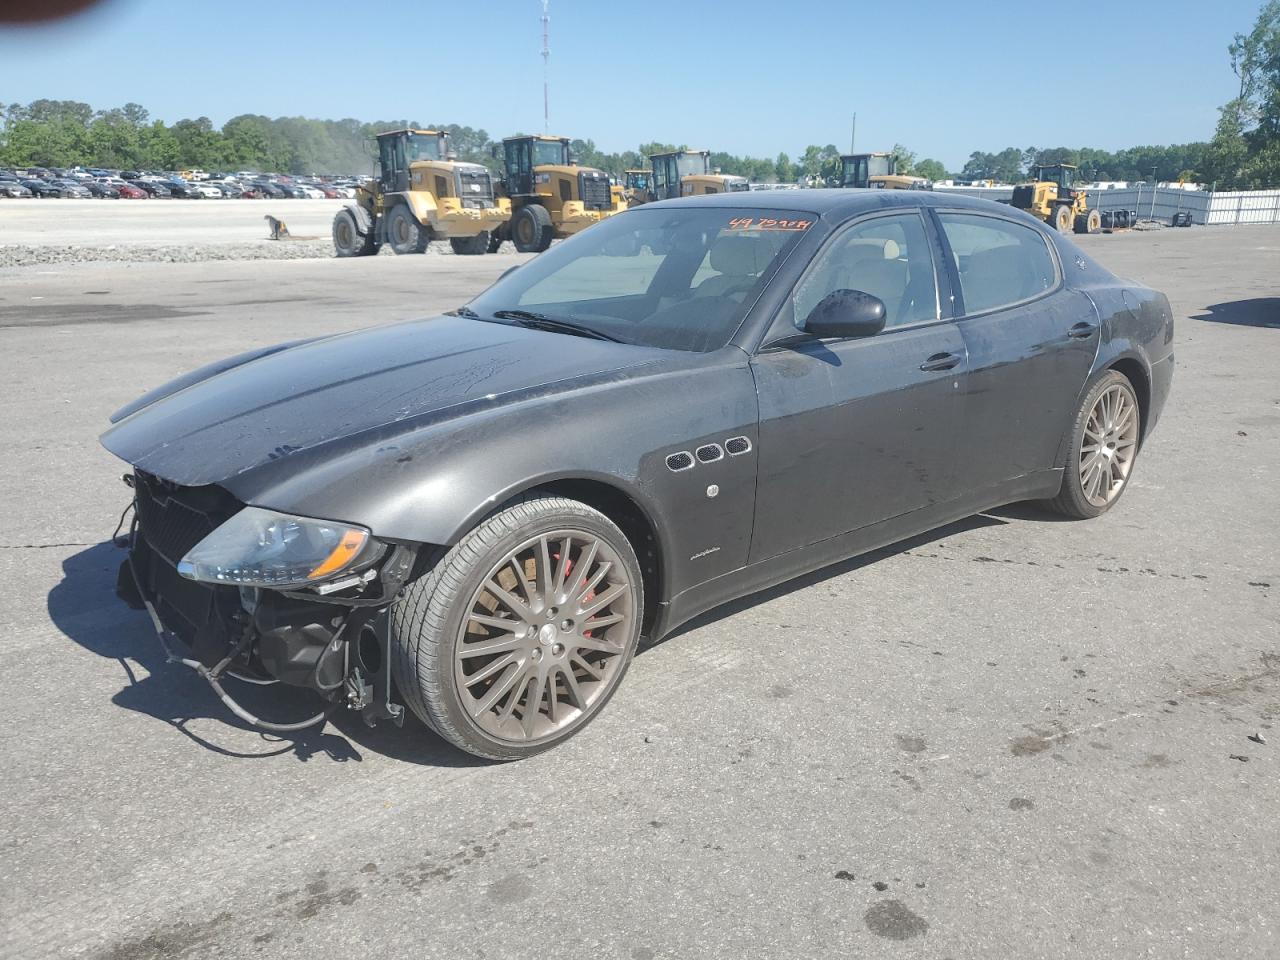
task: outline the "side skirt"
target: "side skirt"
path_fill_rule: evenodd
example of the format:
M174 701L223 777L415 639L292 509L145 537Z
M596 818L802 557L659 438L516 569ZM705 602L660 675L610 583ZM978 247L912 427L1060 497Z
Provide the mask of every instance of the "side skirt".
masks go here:
M650 637L658 639L694 617L727 602L768 588L849 558L875 550L946 525L972 515L1014 502L1052 497L1061 489L1061 470L1046 470L1010 480L974 495L925 507L907 514L882 521L743 567L685 590L660 606Z

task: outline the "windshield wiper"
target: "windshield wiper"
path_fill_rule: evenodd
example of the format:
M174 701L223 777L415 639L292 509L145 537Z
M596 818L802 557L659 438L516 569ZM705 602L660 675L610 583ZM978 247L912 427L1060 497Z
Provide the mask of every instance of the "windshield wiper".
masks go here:
M493 317L500 319L511 320L529 328L569 334L618 343L623 341L610 335L588 327L534 312L516 309L494 310Z

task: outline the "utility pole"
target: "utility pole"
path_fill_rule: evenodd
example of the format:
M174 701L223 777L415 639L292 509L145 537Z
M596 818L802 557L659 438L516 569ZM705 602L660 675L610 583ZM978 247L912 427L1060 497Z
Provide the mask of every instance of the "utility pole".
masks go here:
M549 43L548 39L549 29L549 0L542 0L542 13L541 17L542 33L542 47L541 52L544 68L544 134L549 134Z
M856 112L854 112L852 116L851 133L850 152L851 154L856 152Z

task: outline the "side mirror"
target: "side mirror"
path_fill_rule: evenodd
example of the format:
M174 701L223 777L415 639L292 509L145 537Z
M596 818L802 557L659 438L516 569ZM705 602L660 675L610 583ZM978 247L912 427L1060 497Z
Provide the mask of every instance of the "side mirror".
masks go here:
M859 290L839 289L829 294L815 306L806 319L804 327L809 334L819 338L851 338L872 336L882 331L886 322L885 304L879 298Z

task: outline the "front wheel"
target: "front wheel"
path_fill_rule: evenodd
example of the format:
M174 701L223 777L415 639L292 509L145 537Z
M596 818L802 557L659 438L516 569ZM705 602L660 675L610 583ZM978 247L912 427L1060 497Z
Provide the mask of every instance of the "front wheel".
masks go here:
M1071 232L1073 224L1073 216L1072 209L1069 205L1063 204L1056 207L1053 212L1050 223L1059 232L1064 234Z
M517 251L523 253L532 252L537 253L546 250L550 245L553 238L554 230L550 214L541 204L530 203L519 208L512 217L511 224L512 238Z
M633 548L619 528L604 514L578 501L536 492L496 511L447 551L392 609L391 626L397 684L411 709L444 738L472 755L501 760L518 759L544 751L578 732L600 711L618 687L638 644L644 606L642 575Z
M393 208L387 218L386 227L388 242L396 254L424 253L430 241L430 231L421 225L406 204L400 203Z
M1115 504L1127 486L1139 447L1141 424L1141 416L1134 388L1125 376L1113 370L1100 377L1087 392L1076 415L1064 460L1062 485L1057 496L1046 504L1053 510L1076 519L1088 519L1100 516Z

